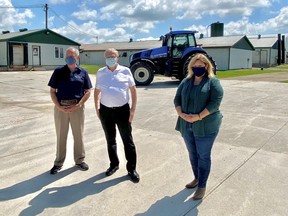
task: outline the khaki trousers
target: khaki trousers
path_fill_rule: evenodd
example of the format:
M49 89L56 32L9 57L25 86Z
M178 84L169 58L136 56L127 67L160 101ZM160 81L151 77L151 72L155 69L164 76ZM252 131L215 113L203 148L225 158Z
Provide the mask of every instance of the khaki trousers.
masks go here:
M83 141L84 121L85 117L84 112L84 106L82 106L82 107L71 113L65 113L54 107L54 117L56 132L57 139L57 143L56 158L53 165L62 166L65 160L66 156L66 149L67 139L69 128L69 123L72 130L72 132L74 140L74 158L75 164L78 164L84 161L85 155L85 151Z

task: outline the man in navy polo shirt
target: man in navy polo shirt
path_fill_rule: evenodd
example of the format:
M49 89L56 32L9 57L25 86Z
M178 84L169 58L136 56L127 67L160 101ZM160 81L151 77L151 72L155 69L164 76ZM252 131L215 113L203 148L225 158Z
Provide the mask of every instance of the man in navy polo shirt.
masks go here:
M79 50L73 47L69 47L66 51L66 57L65 59L66 65L56 68L53 73L48 84L50 87L50 95L52 100L55 105L54 110L54 117L57 139L57 143L56 158L54 162L54 165L50 171L50 174L57 174L61 169L65 160L66 154L66 147L69 125L70 124L74 140L74 160L77 167L81 170L85 171L89 169L89 166L84 162L85 154L83 140L84 118L84 104L90 96L90 90L92 86L90 79L86 70L77 65L77 59L79 59Z

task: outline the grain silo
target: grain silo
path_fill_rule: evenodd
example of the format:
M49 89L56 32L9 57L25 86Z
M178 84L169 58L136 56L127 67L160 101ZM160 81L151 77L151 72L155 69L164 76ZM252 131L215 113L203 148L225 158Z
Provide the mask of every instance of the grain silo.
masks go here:
M224 36L224 23L216 22L217 23L212 23L211 26L211 37Z

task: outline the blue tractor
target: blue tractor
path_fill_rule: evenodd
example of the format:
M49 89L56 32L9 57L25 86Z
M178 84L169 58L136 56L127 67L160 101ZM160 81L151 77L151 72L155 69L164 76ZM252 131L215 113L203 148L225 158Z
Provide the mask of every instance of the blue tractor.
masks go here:
M130 64L130 68L135 80L136 85L149 85L153 80L155 74L161 74L167 76L174 77L181 80L186 76L188 64L193 55L197 53L202 53L208 56L211 62L214 67L214 73L216 70L216 65L212 57L207 54L205 50L197 45L195 37L195 33L198 31L172 31L172 30L164 36L161 36L162 43L162 47L144 50L136 52L131 55L129 60Z

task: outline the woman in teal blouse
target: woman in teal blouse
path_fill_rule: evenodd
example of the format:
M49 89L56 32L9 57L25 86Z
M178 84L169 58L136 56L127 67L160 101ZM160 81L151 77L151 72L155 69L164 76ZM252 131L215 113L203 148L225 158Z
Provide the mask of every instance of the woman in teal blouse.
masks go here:
M210 171L211 165L211 153L212 147L218 133L222 120L222 115L219 109L223 96L223 89L218 79L214 75L212 65L206 56L202 54L196 54L191 60L188 66L188 74L186 78L182 80L178 88L174 99L174 103L178 116L176 128L181 134L187 147L188 153L194 176L194 180L186 185L186 188L193 188L198 187L192 198L195 200L204 198L206 189L206 185Z

